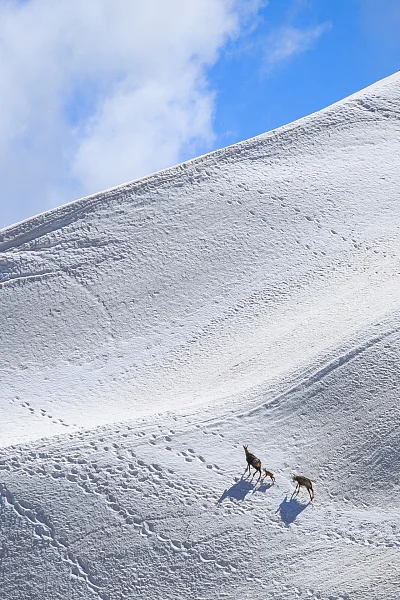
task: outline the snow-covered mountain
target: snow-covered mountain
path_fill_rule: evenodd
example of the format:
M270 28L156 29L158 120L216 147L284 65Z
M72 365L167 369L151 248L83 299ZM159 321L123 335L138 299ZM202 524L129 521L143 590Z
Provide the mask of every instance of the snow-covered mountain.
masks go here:
M400 598L400 432L399 383L400 367L400 77L400 72L322 111L277 130L148 177L64 206L0 231L0 446L0 596L6 600L145 599L149 600L208 599L393 600ZM246 466L243 443L276 475L276 484L240 478ZM317 499L312 507L304 490L295 498L291 474L304 474L313 480Z

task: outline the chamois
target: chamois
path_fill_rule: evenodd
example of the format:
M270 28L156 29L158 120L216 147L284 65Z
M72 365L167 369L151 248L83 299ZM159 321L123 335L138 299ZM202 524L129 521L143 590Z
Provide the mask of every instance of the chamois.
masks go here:
M271 472L265 468L263 468L264 474L263 480L268 477L270 477L272 481L273 485L275 482L275 478L272 472Z
M247 467L245 473L249 472L250 475L251 471L250 467L252 467L256 470L253 474L253 478L257 470L259 473L259 477L257 481L259 481L261 477L261 461L255 455L248 451L248 447L247 445L243 445L244 450L246 455Z
M295 495L299 493L301 487L305 487L307 490L310 496L310 501L312 502L314 498L314 493L312 484L311 480L303 476L298 476L294 475L292 478L293 482L297 483L296 484L296 488L295 491L293 495Z

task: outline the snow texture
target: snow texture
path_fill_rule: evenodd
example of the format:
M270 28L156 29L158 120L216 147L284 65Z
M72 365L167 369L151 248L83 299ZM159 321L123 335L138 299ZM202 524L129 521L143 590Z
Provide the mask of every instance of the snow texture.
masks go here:
M398 387L400 374L400 77L400 72L322 111L277 130L145 178L75 202L0 231L0 499L0 597L5 600L128 600L232 599L251 600L398 600L400 596L400 416ZM246 467L243 443L275 474L276 483L242 476ZM310 505L305 488L293 497L292 473L302 474L314 481L315 503Z

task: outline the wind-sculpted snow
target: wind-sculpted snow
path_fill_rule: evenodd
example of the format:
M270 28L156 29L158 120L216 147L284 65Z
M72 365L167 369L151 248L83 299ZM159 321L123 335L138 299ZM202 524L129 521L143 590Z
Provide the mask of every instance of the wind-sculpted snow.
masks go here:
M193 598L352 600L398 599L400 587L400 533L398 524L400 469L399 401L400 327L399 245L400 203L400 77L399 73L325 110L280 129L140 180L61 207L0 232L1 362L0 425L0 590L5 600L33 599L170 600ZM241 477L246 467L243 443L275 474L276 483ZM312 478L317 496L312 506L304 489L294 497L293 472Z

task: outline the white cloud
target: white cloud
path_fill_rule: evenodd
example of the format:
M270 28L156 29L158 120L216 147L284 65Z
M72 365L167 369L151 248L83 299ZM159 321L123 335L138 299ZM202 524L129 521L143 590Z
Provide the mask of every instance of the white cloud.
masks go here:
M182 159L188 147L194 152L208 149L213 139L212 120L215 94L207 85L207 68L216 62L225 43L238 35L245 21L255 16L262 2L258 0L126 0L3 0L0 6L0 173L3 197L0 201L0 226L82 195L112 186L173 164Z
M265 57L265 65L266 69L270 69L281 63L288 61L292 57L305 51L312 47L315 42L327 31L331 29L331 24L327 22L316 27L305 29L301 29L290 25L282 27L269 36L267 43L267 47Z

